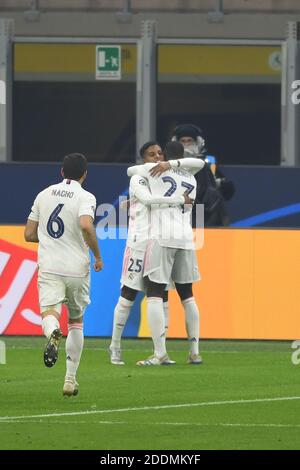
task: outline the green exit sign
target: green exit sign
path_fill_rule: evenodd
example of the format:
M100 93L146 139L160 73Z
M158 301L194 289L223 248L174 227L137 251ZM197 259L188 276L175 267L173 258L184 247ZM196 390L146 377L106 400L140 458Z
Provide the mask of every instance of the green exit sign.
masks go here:
M96 47L96 80L121 80L121 46L105 45L106 46L98 45Z

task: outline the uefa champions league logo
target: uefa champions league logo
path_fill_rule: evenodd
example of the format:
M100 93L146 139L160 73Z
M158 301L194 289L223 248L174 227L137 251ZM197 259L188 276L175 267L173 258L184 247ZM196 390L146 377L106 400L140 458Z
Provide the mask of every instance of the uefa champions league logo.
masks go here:
M0 80L0 104L5 104L6 102L6 89L5 82L2 80Z
M6 346L4 341L0 340L0 365L5 365L6 363Z

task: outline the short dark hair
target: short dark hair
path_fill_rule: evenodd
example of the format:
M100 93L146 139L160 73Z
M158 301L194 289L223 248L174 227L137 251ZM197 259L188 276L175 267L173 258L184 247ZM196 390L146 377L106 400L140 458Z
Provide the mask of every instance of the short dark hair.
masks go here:
M144 159L144 155L147 149L150 147L155 145L160 146L160 144L158 142L154 141L149 141L147 142L140 148L139 153L142 159L143 157Z
M164 151L164 153L166 160L170 160L178 158L184 158L184 146L179 142L175 141L171 141L166 144Z
M82 154L78 153L73 153L66 155L63 160L63 171L64 177L68 179L76 180L78 181L84 174L87 170L87 161L86 157Z

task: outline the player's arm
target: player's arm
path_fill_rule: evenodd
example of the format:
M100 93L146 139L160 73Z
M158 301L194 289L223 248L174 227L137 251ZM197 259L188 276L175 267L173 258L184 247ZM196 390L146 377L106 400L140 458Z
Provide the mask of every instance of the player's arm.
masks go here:
M38 222L30 219L28 219L27 222L24 233L24 237L26 242L33 242L37 243L39 242L38 235Z
M33 242L37 243L39 242L38 235L39 213L39 195L38 195L35 200L31 209L24 232L24 237L26 242Z
M152 168L156 166L156 164L154 163L144 163L146 164L132 166L127 169L127 175L130 177L137 175L148 179L149 175L148 171Z
M165 162L161 162L157 164L152 168L150 170L150 174L152 177L156 176L160 176L162 173L171 169L181 168L187 171L192 174L196 174L205 167L205 163L202 159L198 158L184 158L182 159L174 160L170 160Z
M103 268L103 264L96 234L95 228L93 224L93 218L89 215L81 215L79 221L84 240L91 250L93 254L95 259L94 268L95 271L99 271Z
M131 189L136 198L143 204L147 206L157 204L161 205L165 204L172 205L176 205L191 204L192 200L185 195L169 196L171 197L163 196L158 196L152 195L145 181L146 180L136 175L131 178L130 186L131 184Z
M103 263L98 242L94 225L93 226L95 207L96 209L96 200L93 195L88 195L82 202L79 209L79 224L85 241L88 246L91 250L94 256L95 260L94 265L94 270L97 272L103 269Z

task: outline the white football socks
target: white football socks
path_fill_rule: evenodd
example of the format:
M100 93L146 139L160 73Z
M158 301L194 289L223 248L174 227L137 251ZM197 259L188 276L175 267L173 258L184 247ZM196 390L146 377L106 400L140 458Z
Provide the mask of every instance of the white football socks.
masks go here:
M76 374L79 364L83 347L84 340L83 331L83 323L73 323L68 325L68 334L65 347L66 351L66 377L76 377Z
M130 301L120 296L117 304L114 311L113 330L112 336L111 343L110 347L114 349L120 349L121 345L120 343L123 332L132 307L134 303L133 301Z
M185 312L186 330L187 328L188 339L190 343L190 354L195 355L199 355L199 335L200 329L199 310L194 298L195 297L191 297L181 302Z
M168 328L169 320L169 310L168 301L164 302L163 303L164 316L165 330L165 336L167 337Z
M55 316L50 314L51 315L46 315L42 320L42 328L44 335L48 338L49 338L54 330L60 328L60 326L59 322Z
M163 302L162 298L154 297L149 297L147 300L147 316L152 338L154 345L154 353L156 357L161 358L167 354L166 350L165 337L165 324L164 315Z

